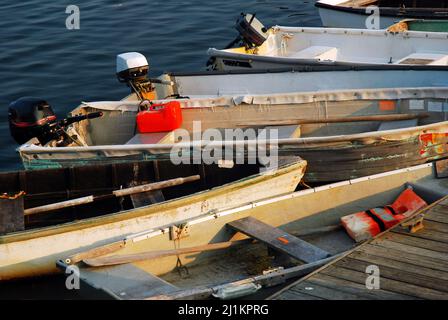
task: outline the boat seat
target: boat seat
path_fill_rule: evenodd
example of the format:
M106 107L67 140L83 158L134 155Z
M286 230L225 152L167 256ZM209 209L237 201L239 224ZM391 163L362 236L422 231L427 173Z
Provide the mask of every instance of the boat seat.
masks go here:
M385 121L381 122L377 130L380 131L387 130L391 130L405 128L413 127L418 125L418 119L410 119L410 120L390 121Z
M235 230L264 243L268 246L276 250L286 254L295 259L308 263L324 259L330 256L328 252L288 233L282 230L267 224L254 218L249 216L241 219L230 222L227 225Z
M284 126L268 126L264 129L270 130L274 129L278 130L278 139L297 138L301 137L301 126L299 125L286 125Z
M289 56L292 58L307 59L332 60L336 60L337 58L338 49L334 47L320 46L312 46L295 53Z
M394 63L395 64L402 64L406 65L410 64L421 65L447 65L448 63L448 54L432 53L413 53L401 59Z
M153 144L168 143L172 143L172 136L171 132L156 132L154 133L138 133L127 142L126 141L126 145L141 144Z

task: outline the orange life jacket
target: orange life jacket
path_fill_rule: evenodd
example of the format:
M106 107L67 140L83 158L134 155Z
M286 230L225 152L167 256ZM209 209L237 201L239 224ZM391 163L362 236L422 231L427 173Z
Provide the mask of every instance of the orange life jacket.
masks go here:
M403 191L393 204L382 207L375 208L345 216L341 218L341 223L351 237L357 242L369 239L383 231L384 231L395 225L405 218L426 206L428 204L416 194L411 188L408 188L404 191Z

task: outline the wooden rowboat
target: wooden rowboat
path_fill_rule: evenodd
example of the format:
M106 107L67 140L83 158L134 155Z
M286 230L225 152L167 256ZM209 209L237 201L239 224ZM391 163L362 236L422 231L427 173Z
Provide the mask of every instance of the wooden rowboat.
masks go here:
M416 32L412 31L393 33L380 30L326 28L310 28L275 26L268 30L266 40L259 46L247 48L243 47L218 50L214 48L209 49L207 53L214 60L213 68L217 70L250 69L284 68L305 65L311 66L322 65L380 65L384 66L407 65L448 66L448 46L446 42L447 34L438 32Z
M444 0L419 1L409 0L318 0L315 5L318 9L323 25L328 27L364 28L368 27L367 21L372 12L370 6L375 6L379 8L380 29L384 29L401 20L410 18L411 19L444 20L448 19L448 2Z
M201 154L206 146L220 148L232 145L244 145L243 151L247 154L250 146L263 145L277 151L280 156L297 155L309 161L305 181L318 183L351 179L419 164L442 158L447 156L448 123L446 117L448 92L445 88L407 88L336 91L271 95L248 95L207 99L180 99L183 116L182 128L193 136L192 131L204 132L208 129L239 129L246 133L250 129L277 130L279 139L270 141L226 139L214 142L197 140L190 143L176 143L178 131L161 134L134 134L135 118L139 102L126 101L87 103L75 110L73 114L103 111L104 117L83 122L72 128L75 135L84 139L85 146L56 147L29 145L20 147L19 151L26 168L31 169L52 166L71 166L92 162L123 162L131 160L156 159L169 159L174 151L181 149L186 157L194 156L195 150ZM194 129L194 121L200 121L200 128Z
M339 226L339 220L342 216L391 203L404 189L410 187L429 204L448 195L448 180L434 177L435 165L427 164L418 166L296 192L292 194L254 203L250 205L216 213L213 217L186 220L167 226L162 230L154 229L86 251L81 251L58 261L58 265L68 276L72 276L74 267L80 268L81 290L91 286L116 299L204 299L208 298L229 299L255 294L258 299L263 296L262 288L278 285L289 279L303 276L335 258L356 245ZM169 237L170 230L176 229L180 226L188 226L189 233L173 238ZM103 250L121 243L121 247L104 254Z
M0 238L0 280L5 280L49 274L56 271L55 260L78 251L87 249L137 233L194 217L209 216L218 211L227 210L259 200L290 193L295 190L304 173L306 162L300 159L290 160L276 170L260 173L260 165L235 165L231 168L224 168L217 165L175 165L168 162L131 162L114 165L85 166L68 169L55 169L0 173L0 217L2 234Z

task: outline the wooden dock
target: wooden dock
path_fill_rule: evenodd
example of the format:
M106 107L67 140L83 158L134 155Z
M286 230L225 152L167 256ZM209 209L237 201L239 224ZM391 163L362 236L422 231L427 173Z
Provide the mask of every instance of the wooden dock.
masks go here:
M285 300L323 300L398 299L448 299L448 200L446 197L436 204L429 207L424 213L423 228L415 233L411 233L401 225L397 226L352 250L342 257L326 265L307 276L288 286L273 295L268 299ZM379 274L379 289L368 289L366 283L371 283L371 273L366 272L367 266L378 266Z

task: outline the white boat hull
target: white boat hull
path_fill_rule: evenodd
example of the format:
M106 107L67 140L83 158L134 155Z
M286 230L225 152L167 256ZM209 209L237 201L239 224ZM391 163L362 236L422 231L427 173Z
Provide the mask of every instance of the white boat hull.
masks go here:
M302 161L281 168L272 175L258 175L190 196L178 199L105 216L77 221L57 226L14 233L0 237L0 280L6 280L43 275L57 272L56 261L78 252L123 238L130 234L156 230L166 225L180 222L184 220L202 216L210 216L222 210L228 210L255 201L293 192L303 176L306 165L306 161Z
M366 20L369 16L361 14L323 8L318 8L318 10L323 26L327 27L346 28L354 28L367 29ZM390 26L400 21L401 19L396 17L380 16L379 21L380 29L385 29Z
M219 50L211 47L207 53L215 61L213 65L216 70L287 68L305 66L381 66L385 68L392 68L396 66L433 66L448 67L448 48L447 39L448 33L440 32L423 32L413 31L394 33L381 30L372 30L343 28L315 28L275 26L269 29L266 41L260 46L253 48L246 48L242 47Z

